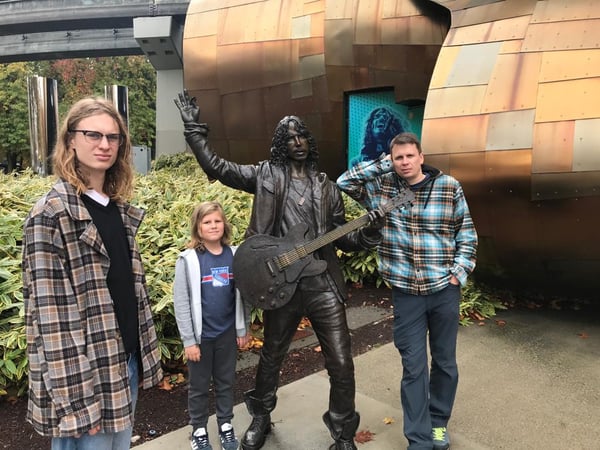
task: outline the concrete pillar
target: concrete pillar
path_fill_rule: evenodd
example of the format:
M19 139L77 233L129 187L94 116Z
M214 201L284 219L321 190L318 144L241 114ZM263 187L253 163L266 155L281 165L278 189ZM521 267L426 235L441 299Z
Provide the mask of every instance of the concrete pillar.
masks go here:
M134 37L157 72L156 113L156 142L155 157L186 151L185 140L183 136L183 127L179 113L173 101L176 95L183 90L182 38L183 34L183 26L179 24L170 16L134 17Z
M186 151L186 143L183 134L183 126L179 112L173 100L183 89L183 69L177 70L157 70L156 118L156 157L163 155L178 153Z

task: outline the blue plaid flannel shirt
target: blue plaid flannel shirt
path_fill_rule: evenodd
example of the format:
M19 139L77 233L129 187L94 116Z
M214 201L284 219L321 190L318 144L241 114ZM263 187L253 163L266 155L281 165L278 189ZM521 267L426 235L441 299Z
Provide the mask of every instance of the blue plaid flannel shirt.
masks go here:
M428 295L439 291L447 286L453 274L464 287L468 276L475 269L477 244L477 235L462 188L457 180L430 166L423 165L423 172L430 174L429 181L414 191L415 199L412 207L393 210L387 214L382 230L383 241L378 248L380 274L389 284L405 293L413 295ZM409 188L405 181L394 172L392 161L380 159L358 163L339 177L337 183L341 190L370 210L398 195L401 189Z

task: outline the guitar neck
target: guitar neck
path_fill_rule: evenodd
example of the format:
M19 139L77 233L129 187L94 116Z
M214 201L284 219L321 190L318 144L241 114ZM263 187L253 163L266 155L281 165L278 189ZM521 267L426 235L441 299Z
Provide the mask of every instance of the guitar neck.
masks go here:
M307 253L311 253L347 234L369 223L369 218L367 214L361 217L346 223L342 226L338 227L306 244L305 246Z
M300 259L310 254L324 246L353 231L369 223L369 215L366 214L343 225L313 240L282 254L276 258L279 269L282 270L298 261ZM405 206L414 200L414 194L410 191L404 190L401 194L385 204L380 206L380 211L386 214L396 207Z

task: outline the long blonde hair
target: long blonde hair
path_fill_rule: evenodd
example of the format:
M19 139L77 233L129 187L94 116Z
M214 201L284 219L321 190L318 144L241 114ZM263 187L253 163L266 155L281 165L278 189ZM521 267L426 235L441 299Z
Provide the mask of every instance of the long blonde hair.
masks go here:
M53 169L55 175L74 186L79 194L89 189L89 181L84 173L80 169L75 151L69 148L69 143L72 137L70 130L76 129L81 120L96 115L107 114L113 118L118 125L120 134L124 136L123 143L119 146L117 160L106 172L103 189L111 199L125 201L131 197L133 190L133 181L134 175L132 163L132 153L130 136L124 120L114 105L105 99L89 97L78 101L71 108L61 126L52 157Z
M198 249L202 251L206 250L203 240L198 231L198 226L204 217L215 212L219 212L222 218L224 225L224 232L221 241L221 245L229 245L231 240L232 228L226 217L223 209L220 203L215 201L205 201L196 206L191 216L190 224L191 238L186 246L189 248Z

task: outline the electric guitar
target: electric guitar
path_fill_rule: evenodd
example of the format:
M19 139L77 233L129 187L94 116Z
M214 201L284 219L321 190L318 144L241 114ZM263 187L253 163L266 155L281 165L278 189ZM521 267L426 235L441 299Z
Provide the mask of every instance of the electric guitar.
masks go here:
M315 259L312 253L339 238L369 223L369 216L366 214L315 239L307 241L308 225L304 223L295 224L283 238L260 234L249 237L241 244L234 255L233 270L236 288L240 290L242 297L252 305L266 310L278 308L285 305L295 293L299 280L304 277L318 275L327 269L327 261ZM386 214L396 208L413 206L414 193L406 188L402 193L377 208L381 213Z

